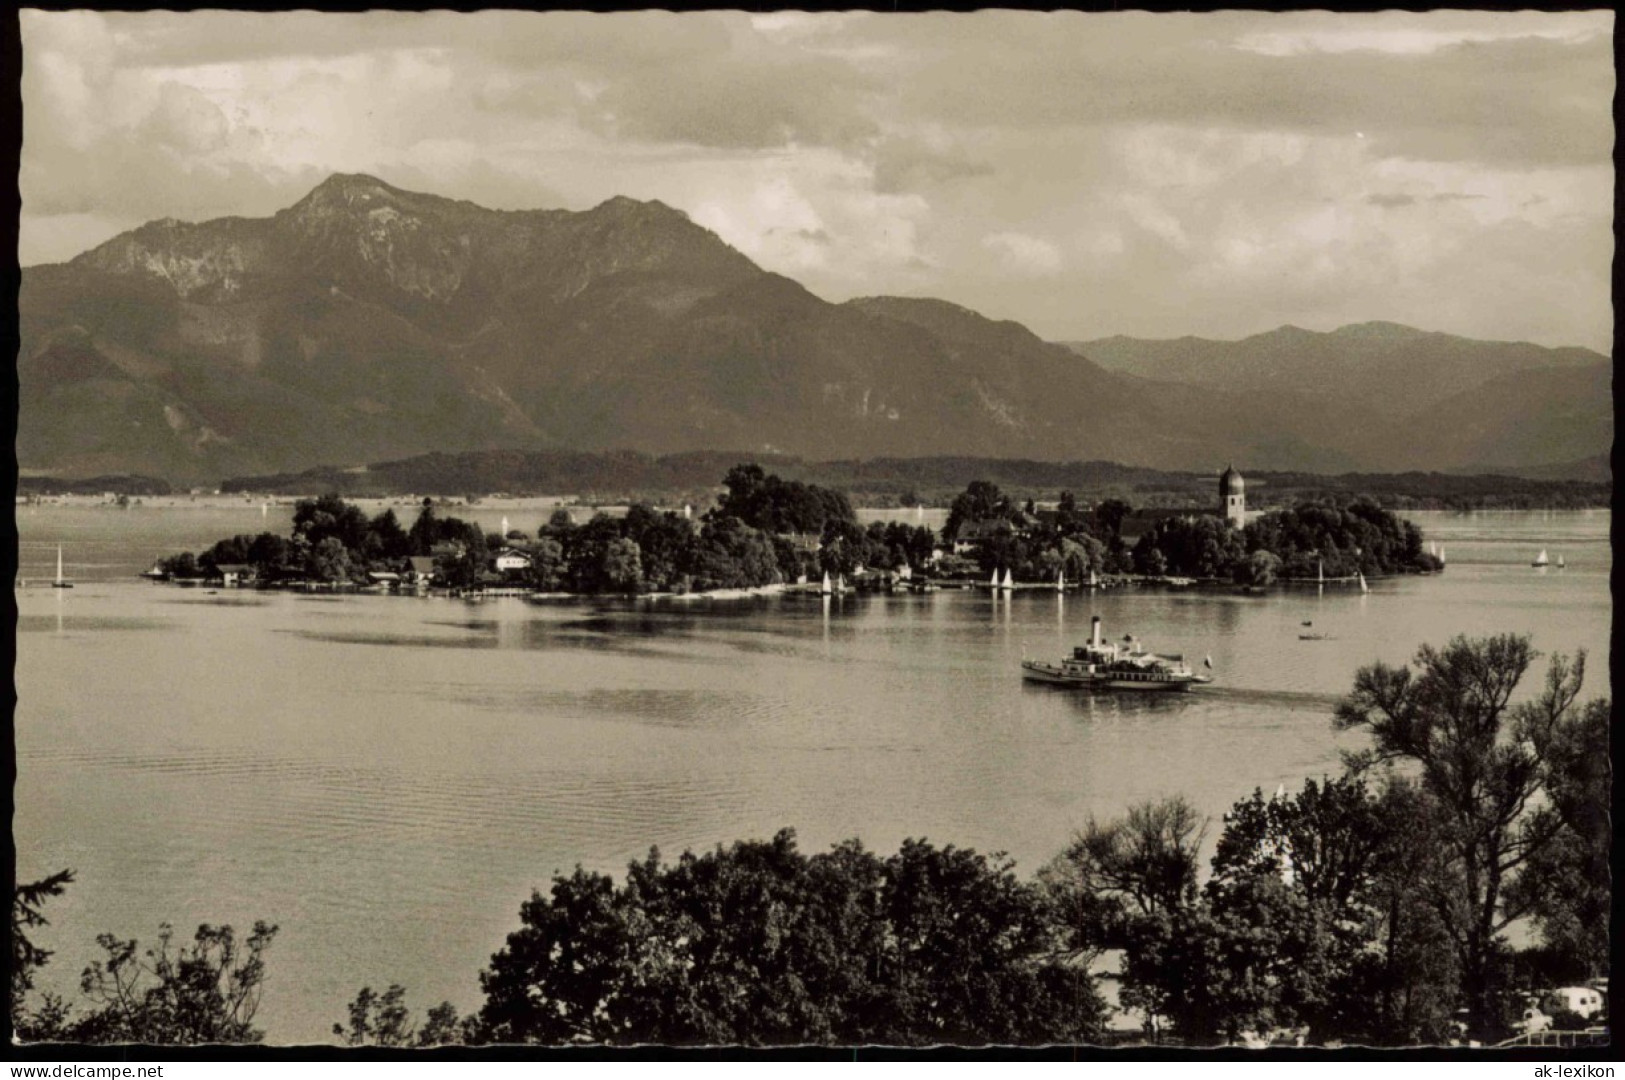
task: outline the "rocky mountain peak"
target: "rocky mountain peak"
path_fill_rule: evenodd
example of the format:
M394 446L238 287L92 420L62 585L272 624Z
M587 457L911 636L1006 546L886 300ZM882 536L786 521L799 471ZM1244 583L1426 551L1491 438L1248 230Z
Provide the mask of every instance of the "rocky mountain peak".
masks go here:
M617 215L627 215L643 213L660 214L676 214L686 219L686 215L657 200L639 200L623 195L614 195L593 208L594 213Z
M335 173L316 186L294 209L304 206L355 206L377 201L396 201L407 194L375 177L365 174Z

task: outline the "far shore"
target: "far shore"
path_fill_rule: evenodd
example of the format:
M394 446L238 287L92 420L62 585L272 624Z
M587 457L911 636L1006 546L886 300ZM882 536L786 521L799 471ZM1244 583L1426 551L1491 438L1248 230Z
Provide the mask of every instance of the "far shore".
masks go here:
M16 506L43 505L116 510L145 509L235 509L261 506L292 507L303 499L319 497L320 493L270 496L213 493L195 495L185 494L129 496L127 505L119 505L116 496L71 494L15 497ZM475 498L427 496L438 506L487 510L531 510L548 511L560 506L610 511L625 510L625 504L583 502L575 495L545 496L483 496ZM418 494L381 497L346 496L346 501L367 508L378 510L391 507L419 508L426 497Z

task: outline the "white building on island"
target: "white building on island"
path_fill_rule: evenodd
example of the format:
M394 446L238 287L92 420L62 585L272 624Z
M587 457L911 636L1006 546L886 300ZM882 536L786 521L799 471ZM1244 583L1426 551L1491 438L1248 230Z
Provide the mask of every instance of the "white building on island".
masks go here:
M1230 527L1238 530L1244 528L1247 522L1243 476L1229 465L1221 475L1219 481L1221 515Z

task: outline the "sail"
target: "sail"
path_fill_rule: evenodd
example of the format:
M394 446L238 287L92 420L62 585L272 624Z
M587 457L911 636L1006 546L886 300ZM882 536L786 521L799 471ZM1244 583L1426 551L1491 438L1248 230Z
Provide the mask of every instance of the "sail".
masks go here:
M1317 582L1324 584L1323 560L1317 560Z
M1089 585L1092 589L1097 586L1097 581L1095 572L1092 567L1089 574Z
M1532 565L1543 566L1549 564L1549 558L1546 550L1542 549L1534 561Z
M1438 556L1441 566L1445 564L1445 549L1441 546L1438 551Z
M1358 574L1359 585L1361 593L1368 593L1369 589L1362 572Z
M56 582L61 583L63 580L63 564L62 549L59 544L57 555Z
M1003 588L1009 590L1014 589L1013 573L1007 568L1005 572L1003 583Z
M996 589L1000 587L1000 579L997 567L993 572L990 584L992 588Z
M829 594L831 591L831 581L827 570L823 575L820 591L824 594Z
M1564 557L1560 554L1557 560L1557 565L1560 569L1565 567Z
M1057 591L1064 591L1065 585L1064 570L1058 571L1058 575L1056 585Z

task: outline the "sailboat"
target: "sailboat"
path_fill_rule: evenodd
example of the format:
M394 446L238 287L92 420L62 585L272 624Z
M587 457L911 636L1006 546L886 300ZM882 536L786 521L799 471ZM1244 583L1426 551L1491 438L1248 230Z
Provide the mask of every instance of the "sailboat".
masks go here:
M1361 594L1369 593L1369 589L1366 580L1363 575L1363 572L1358 572L1358 582Z
M844 579L844 574L837 574L835 586L835 591L843 594L848 591L848 587Z
M1564 569L1566 565L1564 558L1560 553L1557 560L1557 569Z
M1323 560L1317 558L1317 584L1323 585L1324 583Z
M832 591L831 579L827 571L823 575L820 590L821 595L830 595Z
M1064 592L1065 586L1064 569L1058 572L1056 587L1057 592Z
M1091 567L1089 574L1089 580L1088 584L1091 589L1096 588L1098 585L1096 575L1094 569Z
M1443 546L1441 546L1438 551L1438 557L1441 567L1444 567L1446 561L1445 556L1445 550Z
M1546 567L1549 563L1549 558L1546 549L1542 549L1532 562L1531 565L1535 567Z
M996 592L1000 587L1000 576L997 569L995 567L990 580L990 588Z
M1005 572L1003 582L1001 588L1007 591L1012 591L1015 587L1013 579L1013 574L1011 570L1007 568Z
M61 545L58 545L56 575L55 579L52 583L53 588L61 589L72 588L73 584L65 580L63 574L63 558Z

